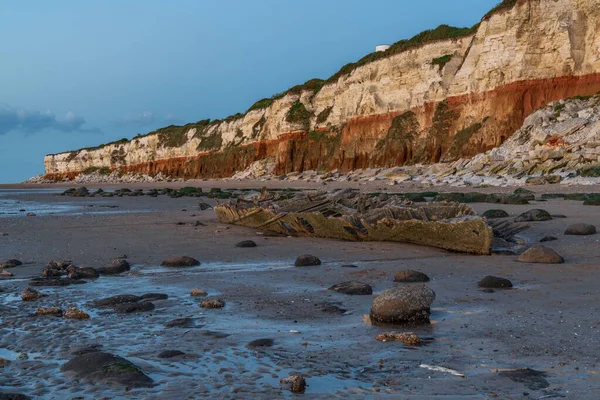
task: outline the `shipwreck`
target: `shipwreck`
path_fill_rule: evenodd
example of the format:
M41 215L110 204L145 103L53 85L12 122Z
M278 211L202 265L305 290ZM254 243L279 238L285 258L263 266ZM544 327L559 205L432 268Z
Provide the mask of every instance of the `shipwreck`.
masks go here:
M302 192L286 197L279 193L269 193L264 189L260 195L250 199L239 198L216 206L215 213L222 222L290 235L339 239L351 241L395 241L435 247L447 250L472 254L487 255L491 254L494 235L493 229L469 205L451 202L435 202L415 203L401 196L389 196L385 194L374 196L361 193L357 190L348 189L330 193L324 191Z

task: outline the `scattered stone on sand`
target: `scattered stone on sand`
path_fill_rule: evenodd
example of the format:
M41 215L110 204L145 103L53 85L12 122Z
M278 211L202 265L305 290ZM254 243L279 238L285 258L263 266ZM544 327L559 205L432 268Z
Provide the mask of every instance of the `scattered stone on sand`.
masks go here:
M125 303L132 303L140 301L142 297L135 295L127 294L122 295L118 295L93 301L92 304L96 307L113 307L113 306Z
M70 319L77 319L81 320L90 318L89 314L88 314L81 310L75 307L69 307L64 314L64 317Z
M481 216L485 218L490 219L504 218L509 217L509 215L506 211L499 209L490 209L481 214Z
M429 323L430 307L436 297L435 292L424 284L415 284L413 285L398 286L387 290L381 295L374 299L370 312L370 317L372 322L405 324L408 323Z
M272 347L274 343L274 340L269 338L264 338L260 339L257 339L252 341L247 344L247 347L252 349Z
M156 308L153 303L149 301L142 301L138 302L133 302L117 304L113 307L114 311L118 313L126 313L147 312L152 311Z
M343 268L358 268L358 266L351 264L344 264L339 267Z
M41 307L36 309L35 314L38 315L45 315L62 316L63 314L63 310L59 308L49 307Z
M305 378L299 375L291 375L280 380L280 385L283 390L288 390L293 393L304 393L306 386L306 382Z
M507 279L499 277L493 276L487 276L478 282L478 287L483 288L512 288L513 286L511 281Z
M164 351L163 351L158 354L158 358L164 359L168 359L181 356L184 356L185 354L184 352L177 350L166 350Z
M222 308L225 306L225 302L222 300L218 298L214 299L208 299L203 301L200 305L200 307L210 309L215 309Z
M552 216L546 211L541 209L532 209L522 214L515 218L514 222L525 222L540 221L544 221L551 220Z
M426 274L419 271L411 270L403 270L398 272L394 276L394 282L410 283L421 282L427 282L431 280Z
M21 297L23 301L35 301L44 296L46 296L45 295L35 290L28 287L26 287L21 294Z
M552 236L546 236L539 241L541 242L546 242L558 240L556 237Z
M22 262L16 259L10 259L5 262L6 263L0 264L0 269L7 268L12 268L23 265L22 264Z
M298 256L294 264L296 267L311 266L316 266L321 265L321 260L317 257L309 254L306 254Z
M91 267L78 267L71 265L67 269L67 277L73 279L94 279L99 278L99 274L97 270Z
M578 223L569 226L564 233L566 235L592 235L596 233L596 228L594 225L582 223Z
M96 269L101 275L117 275L130 270L130 266L129 262L124 259L115 259L110 263L101 268Z
M77 356L63 365L61 369L65 374L73 376L79 379L91 381L96 384L119 384L130 387L151 387L154 381L142 372L136 365L121 357L104 352L93 352Z
M173 328L177 327L182 328L187 328L192 327L194 326L194 322L192 318L179 318L166 322L165 327L169 328Z
M254 241L250 240L243 240L245 241L238 242L236 245L236 247L245 248L252 248L257 246L257 245Z
M349 295L371 295L373 292L372 288L370 285L357 281L347 281L332 286L328 289L330 290Z
M197 288L195 288L191 290L190 296L195 297L204 297L208 295L208 294L205 290Z
M386 332L380 334L375 338L378 340L384 342L394 341L398 341L411 346L419 346L422 342L419 336L412 332L404 332L400 333L394 332Z
M141 296L141 299L148 301L151 301L164 300L168 299L168 295L163 293L146 293Z
M169 258L161 263L161 266L170 267L186 267L199 266L201 262L191 257L185 256L179 256L177 257L173 257Z
M543 263L552 264L563 263L564 259L557 253L553 250L549 248L539 245L534 245L524 252L518 257L517 261L521 262L534 263Z
M521 368L513 370L505 371L500 371L499 376L505 377L510 379L515 382L523 383L528 389L533 390L540 390L549 387L549 382L545 379L546 373L541 371L534 370L529 368Z

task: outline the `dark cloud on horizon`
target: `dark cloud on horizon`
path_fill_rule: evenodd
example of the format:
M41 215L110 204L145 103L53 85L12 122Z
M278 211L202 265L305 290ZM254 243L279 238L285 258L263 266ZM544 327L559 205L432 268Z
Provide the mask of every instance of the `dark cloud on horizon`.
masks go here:
M77 116L70 110L63 119L57 119L55 115L50 111L43 112L35 110L27 110L6 105L0 105L0 135L6 134L11 132L18 131L31 134L45 130L55 130L65 132L101 133L101 129L85 127L86 123L85 119Z

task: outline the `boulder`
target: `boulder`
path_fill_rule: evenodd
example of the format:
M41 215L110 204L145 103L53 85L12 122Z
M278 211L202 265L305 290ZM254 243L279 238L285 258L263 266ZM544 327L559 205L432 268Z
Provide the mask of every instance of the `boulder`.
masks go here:
M423 284L414 284L395 287L387 290L381 295L374 299L370 312L371 322L392 323L396 323L400 324L411 323L429 322L430 307L436 297L435 292Z
M280 380L280 385L283 390L288 390L293 393L305 393L306 383L305 378L299 375L291 375Z
M428 282L430 279L426 274L418 271L412 270L403 270L398 272L394 276L394 281L397 282L407 283L424 282Z
M200 305L200 307L204 308L213 309L223 308L225 306L225 302L222 300L218 298L214 299L210 299L203 301Z
M21 297L23 301L35 301L44 296L46 296L45 295L35 290L28 287L26 287L21 294Z
M371 295L373 292L372 288L370 285L357 281L347 281L332 286L328 289L330 290L349 295Z
M5 392L0 392L0 400L29 400L32 398L30 397L19 393ZM1 368L2 364L0 364ZM2 359L0 359L0 360L4 360Z
M89 267L77 267L72 265L67 268L67 277L73 279L95 279L99 277L99 273L96 269Z
M509 288L513 287L512 283L510 280L503 278L492 276L487 276L478 282L478 287L485 288Z
M523 222L540 221L544 221L551 220L552 217L547 211L539 209L532 209L522 214L515 218L514 222Z
M190 296L194 297L198 296L199 297L204 297L208 295L208 294L205 290L197 288L191 290Z
M99 299L91 303L96 307L113 307L116 305L127 303L132 303L140 301L142 298L136 295L125 294L124 295L120 295L112 296L107 298Z
M569 226L564 233L566 235L592 235L596 233L596 228L594 225L582 223L578 223Z
M136 365L121 357L104 352L93 352L77 356L62 366L61 370L67 375L73 376L79 379L89 381L95 384L119 384L130 387L151 387L154 381L142 372Z
M146 312L151 311L155 309L155 307L153 303L149 301L141 301L139 302L123 303L115 305L113 308L115 312L120 313L127 313Z
M254 241L250 240L245 240L236 244L236 247L244 248L248 248L257 247L257 245Z
M12 268L23 265L22 264L22 262L16 259L10 259L5 262L6 263L0 264L0 268Z
M70 319L79 319L81 320L90 318L89 314L88 314L81 310L75 307L69 307L65 313L64 312L64 317Z
M98 269L97 272L103 275L117 275L130 270L130 266L129 262L123 259L116 259L111 262L103 267Z
M261 348L272 347L274 343L274 340L269 338L264 338L262 339L257 339L252 341L247 344L247 347L251 349Z
M41 307L36 309L35 314L38 315L47 315L58 316L62 316L63 312L62 309L58 308L53 308Z
M311 266L316 266L321 265L321 260L317 257L309 254L305 254L297 257L296 262L295 260L294 266L298 267Z
M490 209L481 214L481 216L485 218L490 219L504 218L509 216L509 215L506 211L499 209Z
M553 250L543 246L539 245L534 245L524 252L518 257L517 261L521 262L534 263L545 263L550 264L563 263L564 259L558 254Z
M161 263L161 266L170 267L186 267L199 266L201 263L197 260L191 257L185 256L178 256L169 258Z

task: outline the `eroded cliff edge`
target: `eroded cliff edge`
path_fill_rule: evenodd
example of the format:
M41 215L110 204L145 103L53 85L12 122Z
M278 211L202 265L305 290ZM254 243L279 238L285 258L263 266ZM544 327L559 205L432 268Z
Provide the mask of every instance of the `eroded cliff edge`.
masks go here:
M600 8L600 0L517 0L484 18L476 28L462 32L453 39L435 41L355 67L349 68L326 81L311 81L290 90L282 96L257 102L246 114L238 114L221 121L201 121L181 127L167 127L147 135L94 148L45 156L46 176L55 179L70 178L93 167L185 178L224 177L246 168L254 161L270 157L276 160L276 173L335 168L345 171L360 168L449 161L472 156L500 145L518 129L529 114L552 101L575 96L591 95L600 91Z

